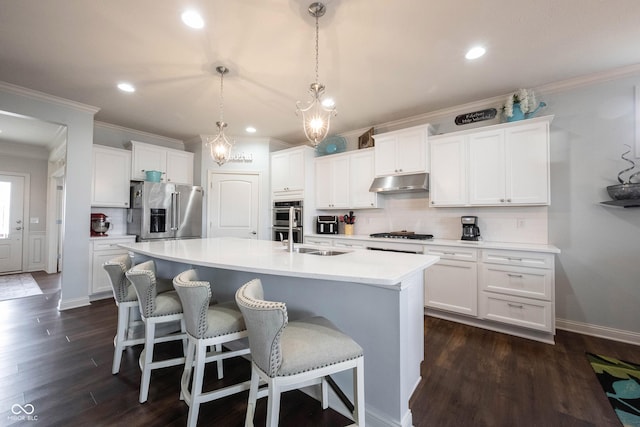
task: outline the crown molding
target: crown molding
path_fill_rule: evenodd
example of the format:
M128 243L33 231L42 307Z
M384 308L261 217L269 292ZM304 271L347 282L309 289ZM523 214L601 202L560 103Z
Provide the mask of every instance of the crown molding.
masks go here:
M47 102L81 111L90 113L95 115L101 108L96 107L59 97L19 86L5 82L0 81L0 90L14 94L30 98L35 100Z
M550 83L535 88L536 92L540 92L546 94L562 92L591 85L627 77L631 77L640 74L640 64L635 64L631 65L601 72Z
M162 140L169 143L176 144L184 145L184 141L168 137L147 132L134 129L128 128L121 126L99 121L94 121L94 127L96 127L118 131L123 131L128 133L132 133L137 135Z

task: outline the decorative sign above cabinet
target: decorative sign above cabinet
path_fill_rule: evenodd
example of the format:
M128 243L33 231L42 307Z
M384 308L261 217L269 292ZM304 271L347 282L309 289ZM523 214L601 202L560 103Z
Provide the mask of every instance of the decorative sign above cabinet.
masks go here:
M497 111L495 108L491 108L483 110L459 115L455 118L455 125L463 125L467 124L481 121L494 119L496 117Z

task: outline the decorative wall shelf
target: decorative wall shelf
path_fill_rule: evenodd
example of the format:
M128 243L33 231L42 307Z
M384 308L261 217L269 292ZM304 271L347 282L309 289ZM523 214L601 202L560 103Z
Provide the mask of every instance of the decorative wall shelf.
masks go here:
M599 202L602 204L606 206L621 207L623 208L640 207L640 199L628 199L624 200L612 200L603 202Z

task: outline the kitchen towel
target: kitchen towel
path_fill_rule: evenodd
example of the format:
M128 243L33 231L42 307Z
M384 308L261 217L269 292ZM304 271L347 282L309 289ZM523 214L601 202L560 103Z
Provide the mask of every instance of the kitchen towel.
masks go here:
M606 395L616 414L624 427L640 427L640 365L605 356L586 353L589 361Z

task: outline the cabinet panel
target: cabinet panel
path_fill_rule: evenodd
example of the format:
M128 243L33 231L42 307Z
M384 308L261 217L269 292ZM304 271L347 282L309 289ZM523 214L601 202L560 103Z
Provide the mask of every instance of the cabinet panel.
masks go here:
M473 316L477 316L477 264L473 262L469 262L449 260L442 260L425 270L425 306L457 313Z
M136 180L145 180L145 175L144 171L151 170L166 172L167 151L161 147L156 147L152 145L136 143L133 143L132 148L132 162L131 179ZM163 176L163 182L165 177Z
M392 175L396 173L396 162L395 158L396 154L396 137L375 137L375 175L378 176Z
M549 158L548 123L538 123L533 125L509 129L505 131L506 176L507 182L506 196L513 204L549 204Z
M467 161L466 138L462 135L435 139L430 142L430 189L430 205L445 206L465 206L468 202L467 175Z
M429 132L429 125L423 125L382 134L374 135L375 143L375 176L397 175L428 172L427 145L427 140Z
M375 162L373 148L366 150L360 150L350 156L350 186L351 208L357 209L360 208L374 208L379 207L379 198L377 193L368 191L375 174Z
M295 197L301 196L305 188L306 178L305 173L305 169L307 162L307 157L312 160L311 148L307 147L302 147L294 149L289 149L271 154L271 187L273 195L277 197L283 196L285 197L291 192L299 193Z
M192 185L193 181L194 157L193 153L170 150L167 152L166 169L166 182Z
M473 205L493 205L500 204L505 202L505 168L504 145L504 133L501 129L496 131L480 132L469 136L469 202Z
M103 240L92 239L90 246L90 264L91 266L89 274L89 294L94 294L113 291L106 272L102 267L105 262L117 256L127 254L127 250L117 246L122 243L130 243L135 241L135 236L131 236L124 238L111 238Z
M491 249L482 251L482 261L486 263L500 264L529 267L552 269L554 266L554 254L523 251L512 251Z
M479 282L482 290L487 291L532 298L547 300L551 300L552 279L550 270L533 268L504 266L500 265L487 264L483 264L480 271Z
M129 151L107 147L93 146L92 159L92 165L93 169L92 178L92 193L91 206L102 207L118 207L125 208L129 207L129 186L131 166L131 154Z
M475 262L478 258L478 250L474 248L468 248L449 246L425 246L425 254L437 256L441 257L441 259L448 259L464 261L471 261Z
M527 299L487 292L481 292L480 301L481 318L543 331L548 332L552 332L553 328L552 316L553 310L550 302Z

